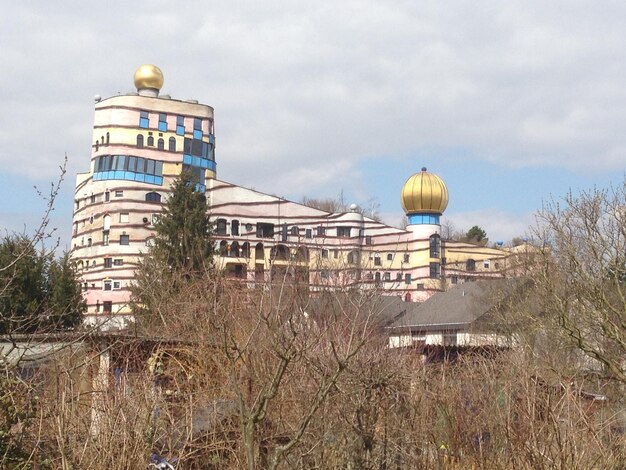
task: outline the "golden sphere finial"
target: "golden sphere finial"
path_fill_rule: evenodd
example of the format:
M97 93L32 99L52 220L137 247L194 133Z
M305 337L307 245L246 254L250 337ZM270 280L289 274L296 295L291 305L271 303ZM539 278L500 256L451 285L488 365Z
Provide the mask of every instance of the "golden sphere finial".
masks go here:
M448 202L448 191L446 185L440 177L427 171L425 166L422 171L411 176L404 185L401 195L402 206L407 214L431 213L442 214L446 209Z
M160 90L163 85L164 81L163 73L156 65L146 64L138 68L134 75L134 82L137 89L153 89Z

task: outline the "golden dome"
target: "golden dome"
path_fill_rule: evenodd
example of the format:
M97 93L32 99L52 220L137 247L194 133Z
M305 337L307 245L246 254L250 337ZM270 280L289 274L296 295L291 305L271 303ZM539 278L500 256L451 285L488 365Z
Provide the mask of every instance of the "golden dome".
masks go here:
M415 174L409 178L402 189L401 198L403 208L407 214L431 213L436 214L442 214L446 209L448 202L448 190L443 180L434 174L427 172L425 166L421 172Z
M139 67L134 75L134 81L135 85L138 90L147 88L152 89L160 90L163 85L164 81L163 73L161 71L158 67L154 65L147 64Z

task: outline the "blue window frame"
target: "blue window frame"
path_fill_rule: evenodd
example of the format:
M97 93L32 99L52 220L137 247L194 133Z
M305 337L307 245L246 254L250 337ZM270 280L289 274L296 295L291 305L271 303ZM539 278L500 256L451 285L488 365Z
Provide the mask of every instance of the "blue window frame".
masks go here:
M167 130L167 115L164 113L160 113L159 116L159 123L158 127L159 131L164 132L168 131Z
M184 116L177 116L177 120L176 133L178 135L184 136L185 132Z
M140 114L139 127L142 128L149 128L149 113L146 111L141 111Z
M194 126L193 135L194 139L202 139L202 134L203 136L202 129L202 120L199 118L194 118Z

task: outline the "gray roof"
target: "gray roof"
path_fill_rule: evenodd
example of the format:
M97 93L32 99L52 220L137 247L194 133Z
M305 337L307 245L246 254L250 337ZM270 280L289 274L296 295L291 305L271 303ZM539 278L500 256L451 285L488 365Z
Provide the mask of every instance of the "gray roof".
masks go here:
M437 293L423 303L405 303L407 312L391 323L387 328L396 329L407 328L425 330L464 330L486 314L495 310L515 291L523 285L524 281L517 279L500 279L498 280L482 280L460 284L447 291Z

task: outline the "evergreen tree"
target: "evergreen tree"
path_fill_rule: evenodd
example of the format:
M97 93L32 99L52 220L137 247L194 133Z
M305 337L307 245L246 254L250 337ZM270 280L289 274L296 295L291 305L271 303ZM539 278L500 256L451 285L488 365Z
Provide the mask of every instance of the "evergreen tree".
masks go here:
M8 236L0 244L0 333L29 333L43 330L47 331L75 327L80 323L85 308L85 304L80 293L80 285L66 253L60 260L54 260L51 253L41 252L35 248L32 241L24 236Z
M170 270L191 275L202 273L206 271L210 264L213 252L210 234L210 224L207 212L207 205L204 193L197 191L194 179L190 173L185 172L173 183L172 191L168 199L164 213L156 224L156 244L152 254L157 259L165 263Z
M486 243L487 239L487 235L485 231L481 228L476 225L469 229L465 237L466 241L473 243Z

